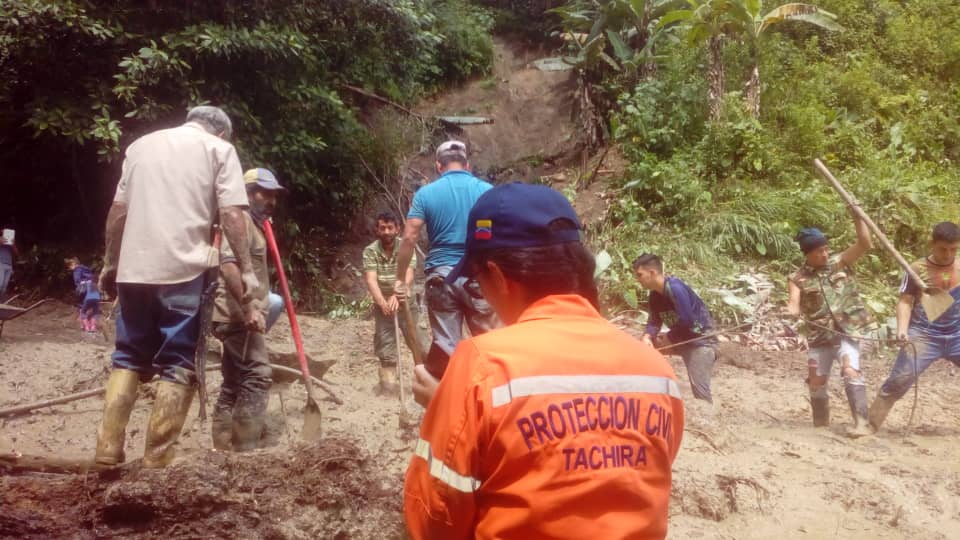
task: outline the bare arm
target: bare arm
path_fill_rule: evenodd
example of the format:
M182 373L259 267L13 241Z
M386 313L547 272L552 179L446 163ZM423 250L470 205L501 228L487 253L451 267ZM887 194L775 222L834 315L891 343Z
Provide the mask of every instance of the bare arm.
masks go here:
M222 263L220 267L220 272L223 279L226 290L238 303L242 303L243 297L243 285L241 276L241 272L238 265L233 261Z
M232 249L238 263L244 288L242 304L248 302L252 297L253 290L258 287L259 283L253 271L247 234L242 208L238 206L231 206L220 209L220 221L223 232Z
M374 302L378 307L382 307L387 302L380 289L378 281L378 275L376 271L367 271L364 275L367 288Z
M97 284L105 299L114 294L115 290L117 270L125 222L127 214L127 205L122 202L114 201L109 209L105 229L105 244L104 264Z
M241 306L243 314L243 323L246 329L250 331L262 333L266 331L265 319L258 302L252 301L244 302L244 289L243 277L239 267L233 259L220 265L220 274L223 279L226 290Z
M870 235L870 231L865 222L854 213L851 207L850 212L853 218L857 235L857 241L842 253L840 259L841 264L847 266L851 266L864 254L873 247Z
M104 264L103 273L116 272L118 263L124 227L127 214L127 205L122 202L113 202L109 210L106 222L105 233L105 238L106 246L104 258Z
M792 315L799 316L801 313L800 307L801 293L801 289L793 281L789 281L788 284L789 297L787 307L787 312Z
M397 257L397 268L409 268L424 221L418 218L410 218L406 220ZM403 281L398 280L396 285L399 294L405 285Z
M405 275L405 284L408 291L412 290L412 286L414 279L414 271L412 266L408 266Z
M897 339L902 340L907 339L910 320L915 299L913 295L904 293L900 295L896 308L897 335Z

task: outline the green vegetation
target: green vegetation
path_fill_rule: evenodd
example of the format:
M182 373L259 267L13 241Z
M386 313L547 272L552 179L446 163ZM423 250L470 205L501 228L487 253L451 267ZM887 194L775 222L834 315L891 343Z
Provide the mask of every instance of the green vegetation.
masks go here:
M784 279L802 259L791 236L802 226L820 226L832 239L834 249L842 249L854 240L852 222L839 198L813 171L812 159L820 156L908 258L923 255L930 226L937 221L960 219L957 162L960 157L960 62L960 6L938 3L873 0L822 0L804 18L757 26L749 37L735 32L745 26L718 24L708 30L721 36L719 57L729 78L749 83L757 72L765 73L759 112L740 90L724 92L714 120L710 120L710 40L704 29L704 7L747 6L755 22L779 4L756 1L688 1L686 14L675 9L653 24L670 31L672 38L657 40L657 69L626 87L617 73L608 73L597 85L605 92L617 89L616 104L606 110L612 141L619 143L630 163L626 175L612 187L617 191L610 221L592 240L612 253L613 263L605 276L608 302L635 305L635 293L628 262L641 251L661 252L672 270L704 290L731 283L739 273L756 268ZM869 306L884 317L892 315L898 271L892 259L877 246L859 267ZM708 293L715 307L731 316L730 308ZM619 45L608 39L602 50L614 55ZM595 3L602 6L625 2L614 0ZM663 4L636 0L630 4ZM571 0L568 7L585 3Z
M492 62L491 14L465 0L326 0L322 2L238 0L159 2L79 0L4 0L0 5L0 126L5 193L0 199L0 219L15 224L25 245L68 245L89 259L101 246L104 217L118 179L123 147L147 131L179 124L190 106L206 103L222 106L234 120L234 137L243 165L271 167L291 190L283 205L285 244L292 247L294 272L299 281L320 275L316 248L335 244L375 184L364 162L375 164L378 170L389 170L398 153L370 135L368 108L383 106L349 86L407 105L449 83L487 72Z

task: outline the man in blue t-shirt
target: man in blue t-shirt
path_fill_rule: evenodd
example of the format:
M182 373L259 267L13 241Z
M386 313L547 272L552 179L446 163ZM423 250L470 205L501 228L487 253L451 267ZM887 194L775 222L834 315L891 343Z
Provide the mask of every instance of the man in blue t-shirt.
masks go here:
M463 256L467 231L467 220L469 212L479 197L493 186L471 175L465 143L453 140L442 143L436 150L436 168L441 177L416 192L408 214L397 256L397 268L408 267L422 228L426 225L430 246L424 265L426 279L425 296L433 338L426 360L425 369L438 379L442 377L451 354L462 337L462 326L465 320L472 335L479 335L499 325L496 316L488 303L484 300L477 284L461 277L451 284L445 283L445 277ZM406 285L401 279L394 284L397 295L402 298L406 295Z
M899 301L896 309L897 337L901 343L915 345L902 347L888 377L882 385L879 393L869 410L869 423L874 430L879 429L894 403L903 397L919 376L934 362L942 357L960 367L960 285L960 263L956 258L960 242L960 226L951 222L942 222L933 227L930 244L930 254L925 258L914 262L911 266L928 286L948 291L955 300L950 308L934 321L929 320L919 300L922 293L920 286L905 274L901 283Z
M649 317L643 338L646 343L668 351L681 356L684 362L695 398L712 403L712 396L710 386L712 371L717 355L717 338L711 335L714 325L708 309L702 300L691 288L678 278L664 274L662 262L658 255L644 253L635 259L632 266L638 281L643 288L649 290ZM671 330L664 336L659 334L663 323Z

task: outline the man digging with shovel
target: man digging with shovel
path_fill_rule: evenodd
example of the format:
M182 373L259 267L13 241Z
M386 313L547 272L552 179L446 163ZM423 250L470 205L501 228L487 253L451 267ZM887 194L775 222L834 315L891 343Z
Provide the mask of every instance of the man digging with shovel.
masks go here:
M268 255L267 242L262 229L264 221L274 214L278 194L285 190L268 169L259 168L248 170L243 176L250 204L249 211L243 213L252 266L260 285L252 291L251 301L244 303L240 269L234 251L229 242L222 242L220 252L220 278L214 301L213 334L223 342L223 354L221 368L223 381L212 417L211 428L214 449L245 451L258 448L264 426L272 375L264 336L269 290Z

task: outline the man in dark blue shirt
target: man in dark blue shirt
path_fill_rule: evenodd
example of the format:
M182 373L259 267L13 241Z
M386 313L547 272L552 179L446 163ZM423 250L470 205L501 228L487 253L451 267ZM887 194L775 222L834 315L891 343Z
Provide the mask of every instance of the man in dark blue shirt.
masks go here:
M643 340L662 349L670 346L671 352L682 356L695 398L712 403L710 384L712 370L717 354L717 339L711 335L714 324L708 309L702 300L691 288L678 278L664 274L662 261L657 255L644 253L633 261L633 270L641 286L649 291L649 317ZM665 324L670 328L666 335L660 335L660 329Z

